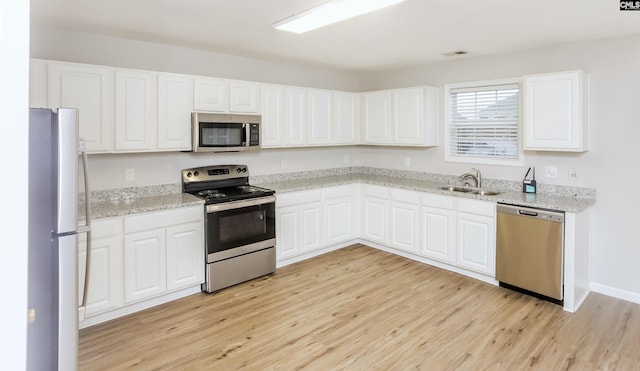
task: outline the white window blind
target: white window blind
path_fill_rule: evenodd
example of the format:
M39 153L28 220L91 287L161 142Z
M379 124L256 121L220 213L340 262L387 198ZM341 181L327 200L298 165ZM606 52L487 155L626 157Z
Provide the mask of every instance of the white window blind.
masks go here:
M520 153L519 132L519 84L514 84L502 85L453 88L449 90L448 151L449 158L478 158L502 160L519 160Z

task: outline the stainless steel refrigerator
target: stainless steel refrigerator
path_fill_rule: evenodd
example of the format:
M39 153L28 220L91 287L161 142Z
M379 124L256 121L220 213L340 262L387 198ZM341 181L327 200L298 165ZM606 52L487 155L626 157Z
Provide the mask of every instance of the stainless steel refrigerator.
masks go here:
M83 225L79 226L78 210L79 170L79 158L83 158L85 184L88 185L86 166L86 152L79 156L78 113L76 109L59 108L56 112L49 109L30 109L29 124L29 222L28 300L29 322L27 336L27 370L77 370L79 301L78 294L78 234L89 233L89 212ZM85 186L86 196L89 189Z

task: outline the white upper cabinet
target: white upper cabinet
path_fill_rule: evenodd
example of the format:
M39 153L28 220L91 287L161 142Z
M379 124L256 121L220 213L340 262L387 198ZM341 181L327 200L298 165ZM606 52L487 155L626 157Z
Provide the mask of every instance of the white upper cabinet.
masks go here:
M116 70L115 75L116 82L115 127L115 151L151 150L156 147L157 98L156 94L157 88L156 74L151 72L126 70Z
M307 119L307 98L306 89L302 88L288 87L285 90L285 128L284 132L285 136L284 144L289 146L304 145L307 143L306 133Z
M114 95L113 70L105 67L68 63L49 63L47 72L48 78L48 108L66 107L79 109L79 135L85 142L87 151L96 153L103 152L109 152L113 150L113 126L114 104L113 99Z
M222 112L247 113L258 113L260 104L259 91L259 86L257 83L216 78L202 77L196 77L194 81L194 110L199 111Z
M250 113L255 114L260 112L259 106L260 102L259 95L259 84L252 82L231 80L229 83L229 112L246 113Z
M278 147L284 145L284 87L273 85L262 85L260 90L261 102L262 129L261 130L261 144L263 148L274 147Z
M197 77L194 81L194 109L198 111L227 112L229 107L229 81L225 79L211 78Z
M307 93L308 101L308 144L318 144L322 145L331 144L332 140L333 112L333 93L330 91L309 89Z
M588 150L589 142L588 111L588 88L583 71L567 71L569 72L524 76L524 125L525 131L524 150L567 151L582 152Z
M364 106L363 111L363 144L376 144L410 146L433 146L438 144L437 122L438 118L438 89L433 87L416 87L363 93Z
M382 91L378 92L372 92L363 94L363 134L363 144L388 144L392 143L391 132L392 119L391 114L391 108L392 94L387 91Z
M344 92L334 92L334 118L333 139L333 143L338 144L357 144L359 141L358 129L359 111L359 94Z
M187 150L191 149L191 115L193 104L193 78L189 76L173 74L158 73L157 112L157 148L163 150Z

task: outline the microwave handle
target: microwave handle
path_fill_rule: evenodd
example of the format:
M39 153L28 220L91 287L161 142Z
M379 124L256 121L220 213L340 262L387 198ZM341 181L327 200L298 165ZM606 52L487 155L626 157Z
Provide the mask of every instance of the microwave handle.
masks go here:
M245 146L248 147L250 146L250 131L251 125L247 123L243 123L243 137L242 139Z

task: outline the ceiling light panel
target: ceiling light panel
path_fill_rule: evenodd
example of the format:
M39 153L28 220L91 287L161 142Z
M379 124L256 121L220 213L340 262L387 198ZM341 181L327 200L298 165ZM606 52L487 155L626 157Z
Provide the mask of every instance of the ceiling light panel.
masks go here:
M309 31L377 10L405 1L406 0L334 0L304 12L293 16L276 23L272 26L277 29L300 34Z

